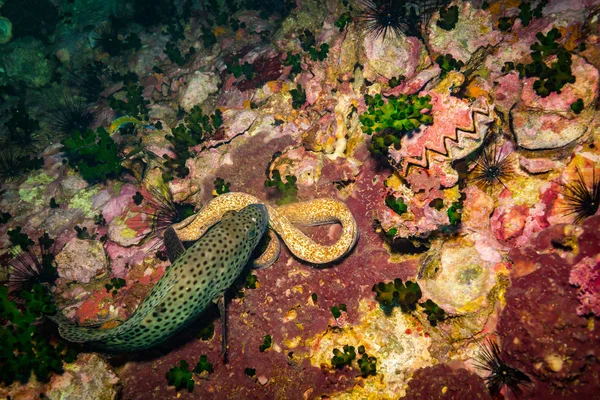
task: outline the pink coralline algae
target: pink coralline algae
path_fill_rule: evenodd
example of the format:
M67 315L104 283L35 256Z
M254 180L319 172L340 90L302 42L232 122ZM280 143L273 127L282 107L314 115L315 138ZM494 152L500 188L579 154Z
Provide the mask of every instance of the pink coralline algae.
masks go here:
M600 254L593 257L586 257L572 268L569 277L569 283L579 288L578 293L578 297L580 304L577 308L577 315L584 316L590 314L600 317Z

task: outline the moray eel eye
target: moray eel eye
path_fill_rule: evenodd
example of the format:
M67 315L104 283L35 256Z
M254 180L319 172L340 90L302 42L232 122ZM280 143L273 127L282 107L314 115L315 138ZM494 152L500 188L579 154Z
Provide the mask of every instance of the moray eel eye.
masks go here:
M256 230L257 229L253 228L249 230L247 234L247 238L250 239L254 238L256 235Z

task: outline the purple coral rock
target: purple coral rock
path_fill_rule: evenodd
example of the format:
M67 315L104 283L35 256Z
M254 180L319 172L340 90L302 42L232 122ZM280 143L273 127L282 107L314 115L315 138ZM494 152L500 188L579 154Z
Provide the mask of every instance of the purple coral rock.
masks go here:
M558 225L547 228L531 239L528 246L511 250L510 255L514 265L512 284L506 293L506 307L501 314L498 324L498 333L502 339L502 357L510 365L521 370L534 379L536 387L525 394L525 398L546 399L566 398L571 399L596 398L600 383L600 368L599 357L600 327L589 319L577 315L576 311L580 305L579 290L569 284L572 266L577 265L572 281L582 282L593 275L581 273L586 259L597 260L600 253L600 216L588 218L582 226Z
M422 368L416 371L409 382L405 398L413 400L422 399L427 400L444 399L446 400L457 399L492 399L486 387L484 380L477 375L463 368L454 369L447 364L439 364L431 367Z

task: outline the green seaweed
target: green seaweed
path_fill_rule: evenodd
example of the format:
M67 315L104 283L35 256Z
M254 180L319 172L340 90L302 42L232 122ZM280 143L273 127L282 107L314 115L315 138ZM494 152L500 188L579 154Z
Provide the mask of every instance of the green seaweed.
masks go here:
M399 77L393 77L389 79L388 84L390 87L391 88L397 87L398 86L403 82L406 80L405 76L401 75L397 76Z
M352 17L350 13L348 12L344 12L344 13L340 15L334 24L339 30L339 32L342 32L345 28L348 23L352 21Z
M431 112L430 96L407 95L389 96L386 102L380 93L373 96L365 94L364 98L368 110L359 116L363 132L369 135L378 134L372 138L369 148L376 155L387 155L387 149L391 146L398 150L400 146L400 139L405 135L410 134L420 128L422 124L429 125L433 124L433 117L427 113Z
M296 185L297 177L290 175L285 176L286 182L283 182L280 174L279 170L273 170L271 179L267 179L264 183L265 187L274 187L278 190L279 194L279 199L275 201L277 205L282 205L291 203L296 201L297 191L298 189Z
M126 286L126 282L125 279L121 278L112 278L110 282L112 282L105 285L107 292L111 292L114 297L118 292L119 289Z
M6 224L12 217L12 215L8 212L0 212L0 225L2 224Z
M461 212L462 208L462 204L459 200L459 202L455 202L449 207L447 212L449 220L451 225L455 226L459 224L461 221L462 214Z
M138 191L137 190L133 197L132 198L134 202L135 205L141 205L144 199L143 195Z
M195 367L193 371L199 374L201 374L206 371L207 373L211 373L214 372L213 366L208 360L207 356L205 355L201 355L199 361Z
M7 230L7 234L12 245L13 246L19 246L22 251L28 251L30 246L34 245L36 243L32 240L31 240L27 234L22 232L22 226L18 226L13 229Z
M194 387L194 382L192 378L192 371L189 370L189 365L185 360L181 360L179 366L172 367L166 374L166 378L169 385L174 386L177 391L183 388L187 388L188 392L192 392Z
M214 193L218 196L219 195L230 192L230 183L221 178L216 178L214 182L213 183L215 187Z
M263 339L263 343L259 346L259 351L262 352L266 351L267 349L271 348L272 344L272 337L269 335L265 335Z
M584 103L582 99L580 98L577 99L577 100L570 105L571 110L576 114L580 114L583 111L584 107Z
M258 282L257 276L253 274L249 274L246 276L245 283L245 287L249 289L256 289L257 287L256 285Z
M335 319L336 319L340 318L341 314L341 311L347 312L346 304L342 303L343 304L339 304L339 306L335 306L331 307L331 311Z
M140 120L147 120L148 116L148 111L147 106L150 102L143 97L143 87L130 82L126 86L126 101L115 98L114 96L109 99L109 106L118 113L139 119Z
M521 78L526 77L528 78L533 77L539 78L534 81L533 87L537 94L542 97L546 97L554 92L560 94L563 87L568 83L575 83L576 79L571 70L572 58L570 52L556 42L562 37L558 29L553 28L545 35L539 31L536 35L538 42L530 46L532 62L528 64L519 64L515 67L519 72ZM548 66L545 60L552 56L557 59Z
M356 357L356 352L354 346L344 345L343 348L343 352L336 348L333 351L333 356L331 360L332 366L338 369L342 369L345 366L351 366L352 362Z
M458 71L465 65L462 61L454 59L450 53L445 55L440 55L436 58L436 62L440 67L442 71L441 76L442 78L446 76L448 72L454 70Z
M445 30L449 31L453 29L458 21L458 17L459 15L458 10L458 6L455 5L450 7L440 9L440 18L437 22L437 26Z
M189 62L196 52L196 50L194 47L190 46L187 52L184 57L179 49L176 42L170 39L166 44L164 52L172 62L176 63L178 66L182 67Z
M385 202L386 205L399 215L401 215L406 212L408 208L406 204L404 203L404 199L401 197L396 198L395 196L390 194L386 197Z
M84 180L94 183L119 176L122 170L121 162L121 158L119 157L117 145L112 138L104 128L100 127L95 131L88 129L82 133L78 131L73 131L70 136L62 141L63 149L70 165L75 169L79 171Z
M509 32L511 29L514 23L513 18L509 17L500 17L498 21L498 29L503 32Z
M286 57L283 61L283 65L288 66L292 66L291 73L292 74L298 74L302 72L302 68L301 64L302 56L299 54L294 54L290 51L288 51L286 55Z
M326 43L322 43L318 49L314 46L308 49L309 55L310 53L310 58L314 61L323 61L327 57L329 50L329 45Z
M252 64L246 62L242 65L239 64L239 60L237 58L230 62L226 62L226 67L228 72L233 74L235 78L239 78L243 75L247 80L251 80L255 77L255 72Z
M23 384L27 383L33 373L40 382L48 382L52 373L63 373L63 362L73 362L75 358L73 350L65 348L64 343L52 344L41 330L41 326L37 321L44 315L50 315L56 312L52 297L47 288L39 283L35 283L29 290L22 290L18 296L24 301L23 307L18 307L14 301L10 300L7 286L0 286L0 319L7 322L0 327L0 340L3 344L0 348L0 381L8 385L18 380Z
M414 311L419 300L422 296L422 293L418 284L414 282L410 281L403 282L400 278L396 278L393 282L383 283L385 282L379 282L372 287L372 291L376 293L376 299L386 314L390 315L394 307L400 307L403 312L407 312Z
M527 27L533 18L542 18L542 12L543 8L548 4L548 0L541 0L535 8L531 9L531 3L524 1L518 7L520 11L519 16L518 16L521 20L522 25Z
M361 357L357 361L359 367L361 371L361 376L365 378L369 376L373 376L376 375L377 371L376 367L377 363L377 359L373 356L369 356L366 352L364 346L358 346L358 352Z
M425 314L427 314L427 319L432 326L436 326L437 322L441 321L445 319L445 311L441 308L434 302L430 298L428 300L420 304L424 309Z
M298 84L297 88L290 90L290 93L292 97L292 107L295 109L299 109L306 101L306 95L305 91L302 87L302 86Z

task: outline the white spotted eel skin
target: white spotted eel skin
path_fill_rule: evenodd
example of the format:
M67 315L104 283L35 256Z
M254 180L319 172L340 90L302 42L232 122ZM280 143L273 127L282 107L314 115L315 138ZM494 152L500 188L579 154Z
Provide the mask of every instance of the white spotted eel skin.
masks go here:
M300 259L313 264L325 264L338 260L350 251L358 239L359 234L356 222L348 207L341 201L329 198L323 198L289 204L275 208L249 194L238 192L232 192L223 194L215 198L204 207L196 214L173 226L180 240L185 241L197 240L213 225L219 221L225 212L232 210L238 211L250 204L263 204L267 207L269 219L269 225L284 242L293 255ZM294 224L309 226L336 223L342 224L342 234L338 241L332 245L322 245L315 242L302 233ZM272 239L271 243L278 243Z

